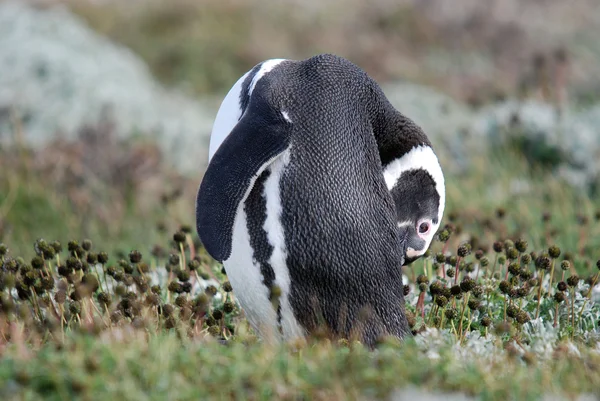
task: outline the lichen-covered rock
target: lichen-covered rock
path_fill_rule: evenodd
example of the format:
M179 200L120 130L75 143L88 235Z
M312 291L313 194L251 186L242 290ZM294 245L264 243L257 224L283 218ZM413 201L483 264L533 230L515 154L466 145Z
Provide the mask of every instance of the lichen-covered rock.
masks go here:
M597 106L583 111L568 108L559 112L554 105L536 101L522 102L511 100L505 102L485 107L478 112L471 128L471 133L475 142L486 143L490 146L507 145L522 153L531 164L551 168L573 185L584 187L594 187L600 176L600 107Z
M199 102L163 88L155 82L145 64L130 51L96 34L64 7L39 8L19 2L1 2L0 7L0 143L11 141L15 134L15 121L21 122L23 138L33 146L43 146L58 135L73 139L81 127L108 117L113 120L118 136L147 135L155 137L167 158L177 168L183 171L198 171L206 162L208 138L214 116Z
M394 106L421 126L429 136L447 171L469 168L471 154L492 148L511 149L520 153L533 165L550 169L573 185L600 190L600 105L583 110L568 108L559 113L554 105L534 100L520 101L512 99L487 105L476 111L461 103L432 89L409 83L400 82L383 86L384 91Z

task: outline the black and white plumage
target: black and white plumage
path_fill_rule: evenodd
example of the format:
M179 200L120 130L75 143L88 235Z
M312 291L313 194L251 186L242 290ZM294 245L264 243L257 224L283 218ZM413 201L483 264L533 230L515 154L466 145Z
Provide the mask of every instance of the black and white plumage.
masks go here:
M323 323L336 336L346 337L355 335L370 346L382 335L404 336L411 333L405 316L401 266L423 255L441 222L445 201L444 178L438 161L426 136L418 126L394 109L376 83L361 69L345 59L331 55L321 55L300 61L276 59L260 63L238 80L224 100L218 112L211 137L208 166L198 192L196 207L197 230L208 253L223 263L234 291L252 326L265 339L290 339L308 334ZM277 302L271 302L273 285L282 290Z

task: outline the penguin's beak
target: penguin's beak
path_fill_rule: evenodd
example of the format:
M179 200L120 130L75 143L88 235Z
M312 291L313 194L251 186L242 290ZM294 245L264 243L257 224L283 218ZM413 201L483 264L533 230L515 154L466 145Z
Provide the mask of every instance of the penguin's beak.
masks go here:
M400 227L399 226L400 234L400 239L402 248L402 252L404 257L404 261L403 265L407 265L411 263L415 260L422 256L426 243L423 239L421 239L417 233L415 228L411 225L405 225Z

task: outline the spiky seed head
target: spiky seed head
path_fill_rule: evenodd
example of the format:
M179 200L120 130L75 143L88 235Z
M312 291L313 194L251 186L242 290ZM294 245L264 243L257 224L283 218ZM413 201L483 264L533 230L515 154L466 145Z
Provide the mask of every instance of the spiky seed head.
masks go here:
M481 320L481 325L484 327L489 327L491 325L492 321L490 317L488 316L483 316Z
M97 295L97 299L99 303L103 306L110 306L110 305L112 301L110 295L104 292L99 292Z
M505 217L506 213L506 209L502 207L498 207L496 210L496 214L497 218L502 219Z
M223 317L223 312L221 310L217 309L214 309L212 313L212 317L217 321L221 320Z
M523 267L521 267L520 272L519 274L522 280L525 281L529 280L532 276L532 272L529 270Z
M557 284L557 289L562 292L566 291L568 287L566 282L562 281Z
M163 316L168 317L172 316L175 310L175 308L170 304L163 304L159 309L159 311Z
M496 253L498 253L502 252L504 248L504 244L502 242L498 241L497 241L493 243L493 248Z
M190 260L188 263L188 267L190 271L195 271L199 269L200 267L200 262L196 260Z
M519 309L517 306L513 305L509 305L506 310L508 316L512 318L516 318L517 314L519 313Z
M47 291L51 291L54 287L55 282L53 277L51 276L45 276L47 277L42 277L41 282L42 287Z
M516 317L517 322L522 325L530 321L530 318L527 312L523 310L519 310Z
M96 264L98 260L98 256L96 253L90 252L87 255L86 260L89 264L94 265Z
M467 256L471 253L471 245L468 243L464 243L459 246L457 250L457 255L462 258L466 257Z
M567 279L567 284L572 287L576 287L578 284L580 280L580 278L576 275L574 274Z
M566 300L566 296L564 292L556 292L554 295L554 300L558 303L564 302Z
M60 241L54 240L56 241L53 241L49 244L52 249L54 250L55 254L57 254L61 253L63 249Z
M229 314L233 312L235 308L234 303L230 301L228 301L223 304L223 311L227 314Z
M185 295L179 295L175 300L175 305L181 308L182 308L188 305L188 301Z
M450 288L450 290L452 295L455 296L456 296L462 293L461 286L459 285L455 285Z
M161 302L160 296L159 295L154 293L151 293L146 296L145 301L146 305L151 306L159 306Z
M509 260L514 260L518 259L519 255L519 251L514 247L508 247L510 248L506 248L506 255Z
M435 255L435 259L437 263L445 263L446 258L444 254L440 252Z
M521 257L521 264L525 265L526 266L531 263L531 255L529 254L523 254Z
M504 294L509 294L509 293L512 288L512 286L508 281L504 280L500 282L499 287L500 291Z
M489 259L485 256L484 256L480 259L480 263L481 267L485 267L489 265Z
M445 314L446 318L451 320L457 317L458 315L458 311L457 309L453 307L450 307L445 310Z
M0 243L0 257L3 257L8 254L9 250L8 248L4 243Z
M82 242L81 247L86 251L90 251L92 247L92 241L89 239L84 239Z
M61 290L57 291L54 297L54 298L57 303L62 304L66 301L67 296L65 291L64 290Z
M429 284L429 280L427 276L423 274L417 276L416 281L418 284Z
M570 268L570 262L567 260L562 260L560 266L562 271L568 271Z
M404 296L408 296L410 292L410 286L406 284L403 287L403 294Z
M180 261L179 255L175 254L170 254L169 257L169 264L173 266L178 265Z
M430 293L433 297L434 296L441 294L444 286L443 285L440 281L435 281L430 284Z
M450 236L450 234L449 230L445 229L444 229L440 231L438 235L438 239L442 242L447 242Z
M72 314L77 315L81 313L81 303L78 301L74 301L69 304L69 310Z
M168 285L168 290L171 292L177 293L181 293L182 291L181 285L179 282L173 281Z
M515 243L515 247L517 250L517 251L522 253L526 251L528 246L528 242L523 239L518 239Z
M181 283L181 287L183 292L186 293L191 293L192 289L192 284L190 281L186 281L186 282Z
M217 293L217 289L215 286L211 285L210 285L206 287L205 292L207 295L211 296L215 296ZM273 288L272 291L273 293ZM279 288L278 286L277 288Z
M184 243L186 240L186 234L182 231L178 231L173 235L173 239L177 244Z
M542 255L537 258L535 263L536 267L537 268L541 270L548 270L551 265L551 260L548 256L544 255Z
M66 264L69 269L72 270L76 270L78 271L82 269L82 264L80 260L76 258L71 256L66 260Z
M509 264L508 269L509 273L513 275L513 276L517 276L521 273L521 269L519 264L515 262Z
M481 301L475 298L471 298L468 302L468 307L473 311L478 309L481 305Z
M472 295L476 297L476 298L480 298L483 294L483 287L480 285L476 285L471 291Z
M184 282L189 280L190 279L190 275L189 271L185 270L181 270L177 271L177 276L180 281Z
M596 263L596 265L599 271L600 269L600 261L599 259Z
M455 275L455 269L452 267L451 267L446 270L446 274L449 278L453 278Z
M35 256L31 261L31 266L35 269L40 269L44 266L44 262L43 258L39 256Z
M475 286L476 285L475 280L467 276L461 281L460 286L462 292L468 292L472 290Z
M476 260L481 260L484 256L484 251L480 249L475 252L475 256Z
M136 250L132 250L129 254L129 259L131 263L139 263L142 259L142 255L140 251Z
M435 301L438 306L442 308L446 306L448 302L448 300L445 296L441 295L440 295L436 297Z
M561 251L559 247L555 245L548 247L548 254L551 258L555 259L559 257L561 253Z

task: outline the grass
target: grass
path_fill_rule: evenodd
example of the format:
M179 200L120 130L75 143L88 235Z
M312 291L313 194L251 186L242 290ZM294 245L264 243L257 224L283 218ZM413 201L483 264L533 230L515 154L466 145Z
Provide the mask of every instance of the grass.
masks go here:
M189 226L193 216L193 196L171 215L167 212L169 231L154 229L152 236L139 230L163 219L140 221L139 215L126 216L116 237L105 238L101 229L90 231L95 241L81 241L83 231L67 222L91 217L90 227L102 226L93 215L80 216L52 199L60 199L60 180L49 186L35 171L35 153L27 153L13 172L13 206L2 209L20 237L4 236L7 252L0 246L2 266L0 273L0 394L7 399L65 398L100 399L106 396L122 399L363 399L384 398L396 389L412 384L433 391L458 391L492 400L536 399L549 392L567 395L594 392L600 385L600 352L598 348L600 309L589 286L598 282L598 200L565 185L546 171L532 170L526 161L505 149L475 158L476 168L460 175L447 176L448 198L445 224L427 257L407 267L407 313L416 337L402 344L388 338L373 353L351 339L339 341L323 332L311 340L271 348L259 342L251 332L219 266L208 257ZM516 179L530 189L514 191ZM156 205L163 205L164 194L156 192ZM40 241L41 232L57 234ZM23 237L35 238L35 243L21 243ZM141 252L128 252L139 242ZM190 216L182 226L178 216ZM36 218L27 215L36 209Z

